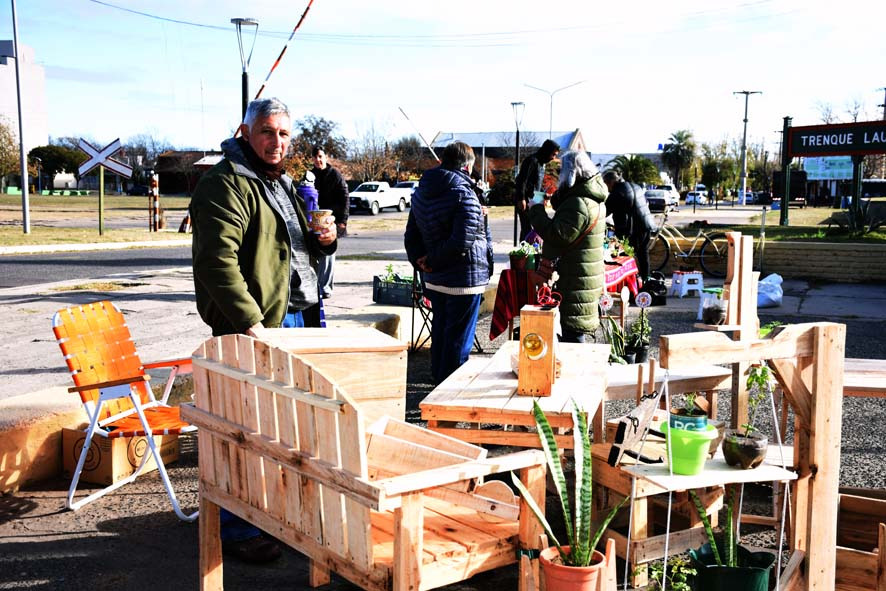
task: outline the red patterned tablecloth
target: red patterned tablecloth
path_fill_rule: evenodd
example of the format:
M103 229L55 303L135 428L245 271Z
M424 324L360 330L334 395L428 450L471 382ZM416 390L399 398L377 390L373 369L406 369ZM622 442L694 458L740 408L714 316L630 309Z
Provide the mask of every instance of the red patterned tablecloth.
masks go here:
M537 303L535 286L529 281L529 271L517 271L510 269L504 269L501 274L498 284L490 329L490 341L494 339L507 330L509 322L514 318L519 316L520 310L524 305ZM633 295L637 295L638 285L638 272L636 261L631 257L617 257L615 264L606 264L604 279L606 292L619 292L626 284Z

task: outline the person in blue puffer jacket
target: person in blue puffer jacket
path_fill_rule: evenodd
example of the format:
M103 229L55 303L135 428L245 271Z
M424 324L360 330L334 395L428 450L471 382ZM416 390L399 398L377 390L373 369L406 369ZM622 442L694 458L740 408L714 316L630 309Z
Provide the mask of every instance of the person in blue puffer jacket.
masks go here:
M404 238L407 255L413 266L423 273L425 292L433 311L431 338L431 366L433 379L438 384L468 360L473 343L481 298L492 274L493 258L491 235L485 220L486 211L475 193L470 175L475 158L472 148L463 142L454 142L443 150L441 166L425 171L414 194Z

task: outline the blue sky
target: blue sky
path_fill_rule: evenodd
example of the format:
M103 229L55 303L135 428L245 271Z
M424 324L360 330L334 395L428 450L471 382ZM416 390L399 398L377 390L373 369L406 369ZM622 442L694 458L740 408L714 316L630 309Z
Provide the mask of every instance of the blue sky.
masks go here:
M525 102L521 130L548 130L550 95L525 87L530 85L551 90L585 81L554 96L553 128L562 130L580 127L592 152L653 152L675 129L691 129L700 142L741 137L744 99L731 93L740 90L763 90L750 99L748 138L774 152L783 115L793 115L795 126L820 123L818 103L830 103L838 116L846 120L846 104L856 99L864 105L867 119L881 119L886 75L881 66L886 52L886 3L866 0L751 0L747 1L697 0L595 2L591 1L449 0L445 3L416 0L316 0L264 94L279 97L291 107L295 120L310 113L338 122L342 134L353 139L372 130L394 139L414 133L413 123L429 140L437 131L494 131L515 129L511 101ZM253 94L259 87L308 2L201 0L18 0L19 42L32 46L45 68L50 135L88 136L102 142L146 132L183 147L213 148L237 126L240 110L240 60L231 17L254 17L261 22L249 73ZM0 8L0 39L13 37L9 3ZM114 6L160 17L137 15Z

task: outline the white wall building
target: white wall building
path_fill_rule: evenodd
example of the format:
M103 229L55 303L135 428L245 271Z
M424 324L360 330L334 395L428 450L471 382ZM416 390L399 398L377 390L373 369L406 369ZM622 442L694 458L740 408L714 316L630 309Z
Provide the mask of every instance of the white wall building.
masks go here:
M45 87L45 72L43 66L36 62L33 48L19 44L21 59L19 65L19 73L21 77L22 109L24 121L24 142L26 152L35 147L48 144L49 139L47 105ZM4 117L12 127L17 138L19 133L14 44L12 40L0 40L0 113L0 117Z

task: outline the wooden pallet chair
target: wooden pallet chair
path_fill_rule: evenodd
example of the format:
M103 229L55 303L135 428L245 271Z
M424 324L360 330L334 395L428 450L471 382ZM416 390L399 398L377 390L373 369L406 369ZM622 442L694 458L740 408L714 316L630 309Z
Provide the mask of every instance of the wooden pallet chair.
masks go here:
M134 480L143 472L149 458L153 457L174 511L179 518L186 521L196 521L198 513L185 514L181 509L153 436L193 432L197 428L181 420L178 407L171 407L167 403L176 376L191 373L191 358L161 361L146 364L141 362L123 315L115 305L107 300L94 303L62 309L53 316L52 328L75 384L69 391L79 393L89 421L84 442L66 498L66 508L74 510ZM131 475L74 502L75 492L95 435L107 438L145 436L151 453L145 453L139 466ZM162 398L158 401L148 383L149 377L144 370L167 368L171 370Z
M537 561L525 561L526 554L538 548L540 527L526 504L498 482L479 483L487 475L516 470L539 504L544 507L545 462L541 451L529 450L488 459L482 448L384 416L370 426L364 425L361 408L342 388L300 357L247 336L233 335L208 339L194 354L195 405L183 407L183 416L199 426L200 532L201 589L223 589L222 553L219 538L219 507L232 511L310 558L309 583L312 588L327 583L333 571L360 587L372 590L429 589L457 582L484 571L520 562L520 588L537 579Z

